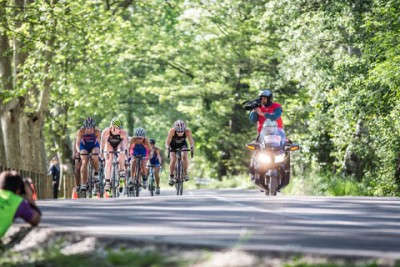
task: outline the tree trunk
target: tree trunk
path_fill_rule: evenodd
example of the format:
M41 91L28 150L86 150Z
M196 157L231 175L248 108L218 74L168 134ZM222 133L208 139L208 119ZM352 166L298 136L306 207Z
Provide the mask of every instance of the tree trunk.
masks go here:
M2 125L0 122L0 166L6 166L5 148L4 146L3 137L2 129Z
M44 173L47 171L46 164L46 160L44 142L42 131L43 120L35 117L30 117L23 113L20 120L20 126L21 160L21 169L28 170L36 172Z
M3 138L5 157L5 161L6 167L14 169L20 169L20 151L19 128L19 119L20 111L18 107L13 108L15 109L6 110L2 111L1 116L1 126L3 133Z

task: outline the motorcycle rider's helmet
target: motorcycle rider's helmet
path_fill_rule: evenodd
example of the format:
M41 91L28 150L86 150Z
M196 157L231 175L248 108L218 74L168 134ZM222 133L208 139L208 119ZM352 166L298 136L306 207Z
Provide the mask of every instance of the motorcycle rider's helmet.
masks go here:
M137 137L145 137L146 132L143 128L139 127L140 128L136 128L134 131L134 136Z
M259 95L260 99L262 97L267 97L268 101L268 104L271 104L273 99L273 95L271 91L267 89L263 89L265 90L260 91Z
M122 120L116 117L114 117L111 121L110 125L118 128L121 129L123 128L123 124Z
M83 121L83 127L87 129L88 128L94 128L95 126L95 121L90 117L89 117Z
M186 127L185 122L181 120L177 120L176 122L175 120L174 127L175 131L180 132L181 132L185 131Z

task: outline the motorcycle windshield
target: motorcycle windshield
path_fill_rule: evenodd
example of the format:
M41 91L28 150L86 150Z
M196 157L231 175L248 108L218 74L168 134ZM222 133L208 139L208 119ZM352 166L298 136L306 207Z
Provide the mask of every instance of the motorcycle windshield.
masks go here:
M279 147L281 144L281 139L282 139L280 135L267 135L265 136L264 137L264 145L270 147Z

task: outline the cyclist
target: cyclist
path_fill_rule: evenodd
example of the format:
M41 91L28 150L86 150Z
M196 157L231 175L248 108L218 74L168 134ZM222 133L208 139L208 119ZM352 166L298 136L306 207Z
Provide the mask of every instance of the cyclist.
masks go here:
M187 140L185 139L189 138L190 148L193 152L194 146L194 142L191 130L187 128L185 122L181 120L175 121L173 127L169 131L166 141L166 148L171 157L170 164L170 170L169 185L172 186L175 182L174 173L175 169L176 157L175 152L170 150L186 148L188 147ZM184 177L185 181L189 181L188 173L189 161L187 151L183 151L182 154L184 166Z
M152 166L155 178L156 184L156 194L160 195L160 187L159 185L160 179L159 175L161 167L162 162L161 151L159 147L155 146L155 141L154 139L150 139L150 143L151 147L149 154L149 162Z
M143 128L139 127L134 130L134 136L131 138L129 146L130 148L130 155L134 156L132 159L131 164L131 176L133 179L135 174L136 168L136 160L137 160L135 156L137 156L141 155L142 156L141 167L141 173L143 185L143 188L146 189L147 185L147 172L146 168L148 152L150 149L150 143L149 139L145 136L146 132ZM140 184L142 183L139 180Z
M0 175L0 238L3 237L16 218L21 218L33 226L37 226L41 219L41 212L35 203L32 197L32 190L28 182L24 181L18 173L14 171L3 171Z
M101 131L97 128L94 120L90 117L89 117L83 121L83 126L78 131L76 135L76 139L75 148L77 152L75 158L81 158L80 174L81 180L80 191L87 191L87 179L88 153L93 153L92 157L94 169L95 191L99 180L99 160L98 155L100 151L100 146L99 142L101 138Z
M123 128L123 122L119 118L115 117L110 121L110 126L105 129L102 134L101 141L101 154L105 153L105 185L104 189L108 192L111 188L110 180L111 176L111 170L113 158L112 152L117 151L122 151L126 153L120 153L118 157L119 169L119 175L121 179L125 177L125 158L127 155L128 140L128 136L127 132Z

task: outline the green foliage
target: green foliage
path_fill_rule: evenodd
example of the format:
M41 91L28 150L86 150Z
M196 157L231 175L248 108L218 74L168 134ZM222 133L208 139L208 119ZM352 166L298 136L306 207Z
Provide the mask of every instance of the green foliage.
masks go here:
M273 89L275 100L283 105L285 130L289 138L302 146L301 156L293 162L303 176L312 173L327 180L325 184L338 188L332 192L316 190L327 195L365 193L364 189L353 188L344 177L346 152L351 148L361 163L360 180L369 186L368 195L398 195L400 185L395 173L399 163L400 127L399 32L400 24L398 19L399 7L395 1L372 0L336 1L239 1L235 0L213 1L134 1L129 5L100 1L77 1L57 2L35 1L16 17L12 6L3 10L0 29L23 44L22 51L26 51L26 61L19 67L15 90L1 90L0 95L3 103L22 96L28 96L24 110L31 115L38 109L46 81L50 83L50 99L44 131L49 154L59 151L69 158L67 148L85 116L95 117L100 128L106 127L113 116L121 117L130 135L136 127L145 127L150 138L155 138L159 146L163 148L168 130L176 119L184 119L193 133L196 145L196 153L192 166L193 176L214 178L224 180L245 174L250 158L243 145L256 137L256 128L248 122L247 113L239 104L244 101L255 98L260 88ZM366 129L359 138L355 133L360 121ZM11 30L3 25L14 25Z
M283 192L290 195L312 195L335 196L351 196L372 195L368 188L370 183L366 182L359 182L355 179L348 176L344 176L334 175L321 171L323 172L308 172L301 177L296 177L292 178L291 182L287 188L285 188Z

